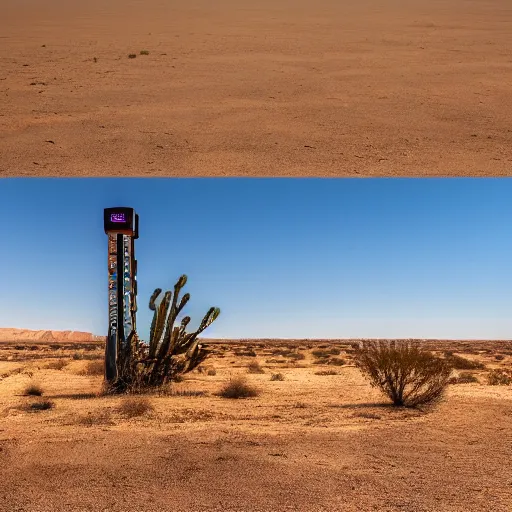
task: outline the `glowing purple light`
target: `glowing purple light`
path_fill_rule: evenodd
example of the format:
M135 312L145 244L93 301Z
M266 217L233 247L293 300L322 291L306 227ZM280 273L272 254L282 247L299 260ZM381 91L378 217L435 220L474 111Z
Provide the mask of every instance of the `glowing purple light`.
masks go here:
M110 217L111 222L116 223L124 223L126 222L126 218L124 213L112 213Z

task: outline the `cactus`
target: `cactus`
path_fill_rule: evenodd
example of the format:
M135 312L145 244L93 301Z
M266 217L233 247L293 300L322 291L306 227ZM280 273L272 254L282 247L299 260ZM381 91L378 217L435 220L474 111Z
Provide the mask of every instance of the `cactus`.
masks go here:
M110 386L109 391L114 392L132 391L159 387L170 382L178 375L189 372L199 365L207 356L207 350L199 343L198 336L216 320L220 313L219 308L210 308L202 320L198 329L190 334L185 331L191 319L188 315L182 319L180 325L175 326L177 318L190 298L190 294L186 293L179 299L180 292L187 282L187 277L183 274L174 286L174 292L166 291L158 306L156 302L162 290L157 288L150 298L149 307L154 313L150 331L149 345L142 343L134 330L130 335L125 348L119 353L118 362L118 379Z

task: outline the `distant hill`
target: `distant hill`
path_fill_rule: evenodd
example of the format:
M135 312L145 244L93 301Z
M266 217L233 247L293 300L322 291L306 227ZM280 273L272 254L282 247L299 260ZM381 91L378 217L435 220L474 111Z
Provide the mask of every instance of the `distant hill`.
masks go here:
M0 328L0 341L37 341L54 342L73 341L80 342L101 341L105 340L105 336L96 336L89 332L73 331L36 330L21 329L13 328Z

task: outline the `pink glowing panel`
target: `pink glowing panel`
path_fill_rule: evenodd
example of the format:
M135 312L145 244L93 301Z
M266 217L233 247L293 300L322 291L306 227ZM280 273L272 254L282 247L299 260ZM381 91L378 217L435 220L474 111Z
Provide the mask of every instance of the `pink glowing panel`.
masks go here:
M125 223L126 221L126 217L124 213L112 213L110 216L110 221L114 223Z

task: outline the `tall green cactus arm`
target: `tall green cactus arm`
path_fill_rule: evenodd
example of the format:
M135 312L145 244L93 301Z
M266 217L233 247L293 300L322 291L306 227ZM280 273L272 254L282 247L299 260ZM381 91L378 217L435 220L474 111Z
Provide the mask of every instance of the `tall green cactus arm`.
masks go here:
M168 353L175 322L177 317L190 298L190 294L185 294L182 298L178 307L177 305L179 294L181 290L185 285L187 281L187 275L182 275L175 284L174 289L174 294L172 303L170 307L170 311L167 319L166 332L162 343L158 352L158 357L163 358Z
M158 288L157 288L152 295L149 302L149 309L155 311L156 307L155 305L155 301L162 291L162 289Z
M150 335L150 341L149 356L150 358L154 357L157 352L158 348L166 323L166 318L168 309L172 294L170 291L167 291L164 296L164 297L155 311L154 319L154 323L152 323L152 327Z

